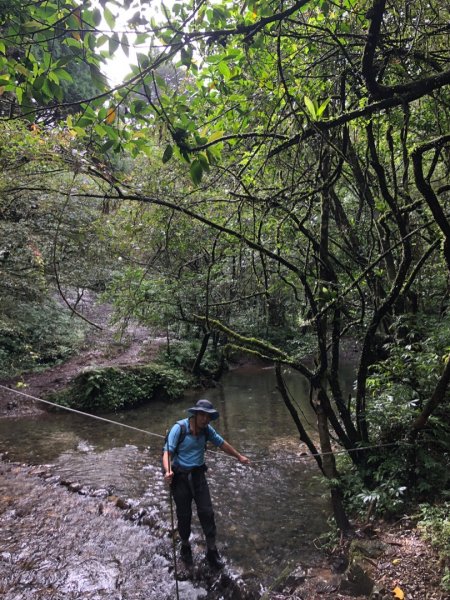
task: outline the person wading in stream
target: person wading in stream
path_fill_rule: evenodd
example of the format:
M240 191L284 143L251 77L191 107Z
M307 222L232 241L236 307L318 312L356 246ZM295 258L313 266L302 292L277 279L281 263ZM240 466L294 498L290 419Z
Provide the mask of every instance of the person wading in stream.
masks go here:
M169 432L163 450L163 459L164 478L170 485L172 494L175 501L179 535L181 539L181 557L184 563L189 566L193 565L192 552L189 540L191 532L192 506L192 499L196 504L198 517L205 536L207 548L206 558L212 568L219 569L224 567L216 547L216 530L215 519L208 484L205 474L207 467L205 463L206 442L210 442L243 464L250 464L249 458L241 454L219 435L209 423L219 418L219 413L207 399L201 399L192 407L186 410L191 416L176 423Z

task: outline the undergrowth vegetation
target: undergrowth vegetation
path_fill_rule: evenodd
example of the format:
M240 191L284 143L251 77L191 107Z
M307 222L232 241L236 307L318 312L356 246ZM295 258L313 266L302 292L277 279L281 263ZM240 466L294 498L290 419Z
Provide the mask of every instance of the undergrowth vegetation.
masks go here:
M443 570L443 576L441 582L442 588L450 593L450 500L439 505L422 504L419 508L418 520L418 526L424 536L433 546L437 550Z
M189 384L189 380L181 371L157 364L152 364L147 366L125 367L108 367L85 370L76 377L71 385L63 392L53 396L53 400L63 405L80 410L93 413L110 412L133 408L156 399L168 401L178 399Z
M8 306L3 304L0 319L0 377L4 378L19 375L24 372L37 371L62 362L77 350L84 340L84 329L82 321L71 317L71 313L66 310L62 310L60 305L50 299L40 302L18 302L12 303Z
M373 365L368 382L370 397L368 412L374 448L370 450L366 468L356 470L347 456L339 456L339 468L342 473L342 483L347 505L352 513L365 517L373 515L388 517L397 517L403 513L412 510L418 503L447 500L450 496L450 411L447 392L447 401L438 407L415 437L411 439L411 426L428 401L439 378L443 364L449 357L450 322L447 316L438 318L423 314L419 317L402 317L401 322L396 324L397 331L402 329L407 333L400 339L389 340L384 347L387 357Z
M200 349L201 343L199 339L174 340L170 345L169 349L165 349L160 353L159 360L171 367L177 369L182 369L187 372L191 372ZM212 377L220 371L222 362L221 353L215 350L212 346L208 346L201 360L201 371L203 375Z

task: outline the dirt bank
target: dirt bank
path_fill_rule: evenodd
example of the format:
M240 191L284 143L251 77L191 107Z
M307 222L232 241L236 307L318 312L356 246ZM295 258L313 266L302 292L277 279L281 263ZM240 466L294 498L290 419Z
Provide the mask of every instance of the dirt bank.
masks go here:
M103 366L119 366L147 364L153 360L167 341L160 334L131 321L126 332L119 336L117 328L110 324L111 308L105 304L96 304L94 297L87 296L77 308L87 318L98 326L90 328L82 347L78 349L70 359L65 362L39 372L28 373L6 380L0 380L0 385L11 389L11 392L0 387L0 418L6 418L39 413L46 409L44 405L33 401L31 397L44 398L47 394L64 389L73 378L85 369ZM17 390L23 394L15 393Z

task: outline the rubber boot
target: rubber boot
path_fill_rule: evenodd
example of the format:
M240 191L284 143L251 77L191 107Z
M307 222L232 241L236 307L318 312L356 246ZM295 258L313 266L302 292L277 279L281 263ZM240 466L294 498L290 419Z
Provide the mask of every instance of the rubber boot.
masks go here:
M192 566L193 564L193 558L192 551L191 547L189 543L182 543L181 547L180 554L182 560L185 564L187 566Z
M216 570L222 569L224 566L224 564L216 548L208 548L206 555L206 558L210 567Z

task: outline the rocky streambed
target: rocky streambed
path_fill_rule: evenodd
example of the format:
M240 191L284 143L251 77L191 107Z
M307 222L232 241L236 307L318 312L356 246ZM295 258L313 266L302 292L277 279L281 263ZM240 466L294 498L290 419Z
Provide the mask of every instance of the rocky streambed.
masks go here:
M178 564L178 583L176 587L170 522L162 522L157 513L133 506L131 502L114 495L107 489L87 489L75 481L67 481L52 472L51 465L31 466L0 460L0 597L4 600L195 600L288 600L356 600L360 599L387 600L401 597L407 600L445 600L446 594L439 586L441 567L435 554L421 538L413 523L382 524L355 538L347 555L308 569L299 566L289 573L280 569L280 577L269 590L264 590L254 581L248 581L229 564L221 572L211 572L204 561L202 548L194 546L195 567L189 574Z
M158 521L155 515L142 510L135 510L123 499L110 495L108 490L87 490L73 482L62 481L45 466L33 467L0 461L0 596L5 600L159 600L177 598L173 568L172 543L167 525ZM258 597L226 569L219 573L210 573L199 557L199 565L189 580L179 572L178 595L180 599L191 600L198 598L251 598Z

